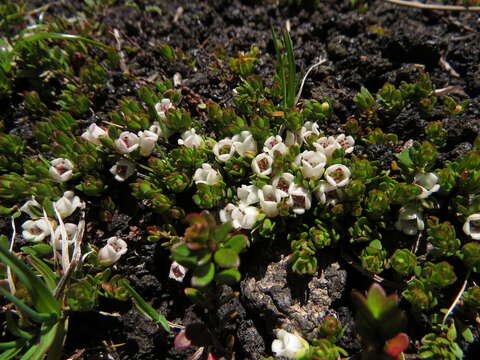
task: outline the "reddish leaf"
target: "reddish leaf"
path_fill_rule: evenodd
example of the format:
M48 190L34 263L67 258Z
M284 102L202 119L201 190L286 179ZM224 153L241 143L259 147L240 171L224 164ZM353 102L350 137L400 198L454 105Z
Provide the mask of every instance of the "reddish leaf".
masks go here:
M394 337L390 339L385 342L384 352L389 355L396 359L408 346L409 344L409 340L408 336L404 333L399 333Z

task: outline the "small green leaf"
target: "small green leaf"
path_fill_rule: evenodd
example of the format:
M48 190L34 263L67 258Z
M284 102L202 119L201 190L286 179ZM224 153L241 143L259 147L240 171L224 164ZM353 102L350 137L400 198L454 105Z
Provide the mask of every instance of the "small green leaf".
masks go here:
M33 255L39 257L43 257L52 254L52 247L49 245L45 243L40 243L30 246L25 246L21 247L21 250L25 253L29 255Z
M204 287L206 286L213 280L215 272L215 265L211 262L207 263L207 264L197 267L194 272L192 278L191 282L192 286L197 287Z
M235 268L239 266L240 262L239 256L238 255L234 250L226 248L223 248L215 252L214 257L215 262L221 267L226 268Z
M217 283L221 284L232 285L240 281L241 280L241 276L240 272L236 269L232 268L233 269L227 269L222 271L215 276L215 279Z
M248 245L249 243L248 238L247 236L242 234L232 236L230 239L229 238L225 244L225 246L233 250L237 253L241 253Z

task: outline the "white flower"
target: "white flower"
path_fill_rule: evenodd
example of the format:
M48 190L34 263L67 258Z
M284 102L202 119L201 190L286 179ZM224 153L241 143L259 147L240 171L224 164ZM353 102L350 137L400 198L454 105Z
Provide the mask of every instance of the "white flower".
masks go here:
M281 196L279 192L276 188L271 185L266 185L261 188L258 192L258 197L260 201L260 205L263 212L269 217L276 217L279 213L278 204L281 200Z
M355 142L352 136L347 136L344 134L340 134L335 139L338 144L344 149L346 155L354 151L354 144Z
M321 180L318 187L314 192L314 194L318 201L322 203L323 204L327 204L334 205L337 203L338 199L338 192L339 190L334 186L323 180Z
M34 196L32 196L32 199L27 201L20 209L22 211L26 213L33 219L34 219L38 218L42 216L42 208L40 204L35 200Z
M252 135L249 131L242 131L240 134L234 135L232 139L235 149L240 156L251 155L257 155L257 144Z
M301 170L303 175L307 178L313 179L317 179L321 177L324 171L324 168L326 164L327 160L326 156L322 152L316 151L306 151L301 154Z
M87 141L92 143L96 145L100 145L101 143L100 138L103 137L108 136L107 130L106 132L103 128L98 126L94 123L93 122L81 136L83 138Z
M238 207L231 203L229 203L224 207L226 208L221 209L219 212L220 221L223 223L232 222L232 211Z
M117 181L122 182L124 181L135 173L135 169L136 169L135 165L136 164L131 161L126 159L121 158L123 159L118 160L115 165L111 168L110 167L110 171L114 176Z
M127 243L123 240L117 237L112 237L107 240L107 244L98 251L98 260L101 265L105 266L109 266L118 261L122 255L127 252Z
M65 182L71 179L73 175L73 163L68 159L62 158L58 158L51 161L52 166L48 169L50 174L55 181L60 183Z
M182 282L186 274L187 270L186 268L175 261L173 261L170 267L169 276L169 278L175 280L179 282Z
M64 224L67 236L67 243L69 247L74 241L74 237L77 231L77 225L72 223L66 223ZM60 251L62 248L62 244L63 240L61 234L61 228L59 225L55 230L53 238L53 242L55 249Z
M227 137L227 138L221 140L217 143L214 145L213 150L217 160L221 162L225 162L231 159L234 154L235 150L232 139L231 139Z
M115 140L115 145L117 149L118 152L122 154L126 154L131 152L135 150L139 147L139 139L137 135L133 133L127 131L123 132L122 132L117 140Z
M476 213L468 216L464 225L463 228L464 233L469 236L473 239L476 240L480 240L480 213Z
M255 173L259 175L267 176L271 174L272 170L273 158L269 155L265 153L262 153L258 155L252 160L252 168Z
M305 123L304 124L300 130L300 138L301 138L303 142L307 142L308 139L312 136L318 136L320 135L319 126L316 122L311 122L309 121Z
M342 187L348 184L350 181L351 171L344 165L340 164L336 164L328 167L325 171L325 178L330 185L337 187Z
M328 138L326 137L322 137L315 141L313 144L317 151L321 151L322 152L326 155L327 159L330 159L333 153L336 149L340 149L342 147L336 140L333 136L329 136Z
M169 98L163 98L161 101L155 104L155 109L157 113L160 118L165 119L166 117L166 112L170 109L174 107L174 106Z
M154 132L147 130L143 131L140 131L138 134L139 139L140 155L145 156L150 156L153 151L155 147L155 145L158 140L158 135Z
M203 139L200 135L196 134L196 130L193 128L187 131L186 131L181 135L181 139L178 140L178 144L186 147L192 149L196 149L200 147L203 143Z
M297 134L291 131L287 131L285 139L285 143L287 146L296 145L301 145L302 141L303 141L299 134Z
M281 136L277 135L278 136L272 136L267 139L264 144L263 151L269 154L273 157L274 157L277 152L283 155L285 155L288 151L288 146L284 144Z
M154 121L152 125L150 126L149 131L154 133L159 136L163 135L162 134L162 129L159 122L158 121Z
M290 173L284 173L279 176L275 177L272 182L273 187L278 190L281 197L288 197L290 193L290 191L294 185L294 175Z
M293 334L282 329L277 331L277 338L272 343L272 351L275 357L285 357L289 359L297 359L303 356L308 349L309 345L304 339L297 335Z
M253 185L241 185L243 186L237 188L237 198L238 196L240 202L246 205L251 205L257 203L259 200L258 192L259 190Z
M66 191L61 198L54 202L54 205L60 215L62 219L67 217L71 215L81 205L81 201L79 197L75 195L73 191Z
M34 242L39 242L43 241L46 237L50 235L51 232L50 227L51 226L48 221L42 218L37 220L28 220L22 224L22 230L23 228L22 234L23 238L29 241Z
M420 231L424 230L424 223L421 211L414 205L404 205L399 211L398 219L395 225L397 230L401 231L407 235L416 235Z
M221 179L221 175L209 164L207 163L203 163L202 168L198 168L195 172L193 178L193 179L197 185L200 184L214 185L218 183Z
M429 173L420 173L415 175L414 180L414 184L418 186L423 192L417 197L421 199L429 197L433 192L437 192L440 188L440 185L436 182L438 182L438 176L431 172Z
M243 229L252 229L257 221L259 216L259 211L256 207L250 206L240 203L237 207L233 208L231 214L232 222L232 226L236 229L242 228Z
M306 190L303 187L295 186L291 188L289 196L287 203L289 206L293 208L293 212L300 215L305 213L305 211L311 209L311 194Z

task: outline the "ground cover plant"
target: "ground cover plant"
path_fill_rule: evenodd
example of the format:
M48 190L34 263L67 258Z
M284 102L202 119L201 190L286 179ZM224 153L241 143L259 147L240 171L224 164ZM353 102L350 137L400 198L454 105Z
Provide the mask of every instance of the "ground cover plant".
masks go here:
M167 2L110 0L73 2L7 1L0 4L0 220L1 359L233 359L473 359L479 351L480 247L479 24L472 12L450 13L400 7L380 1L243 1ZM453 4L474 7L475 2Z

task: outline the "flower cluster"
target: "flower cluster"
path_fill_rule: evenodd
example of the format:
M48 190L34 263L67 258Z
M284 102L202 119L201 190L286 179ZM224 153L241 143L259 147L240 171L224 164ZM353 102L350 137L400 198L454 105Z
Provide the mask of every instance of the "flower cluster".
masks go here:
M312 197L310 187L314 188L314 193L320 202L327 203L327 198L337 198L342 195L340 189L349 183L351 174L349 169L345 165L333 163L332 156L336 149L343 149L346 154L353 152L354 141L352 137L342 134L337 136L321 137L320 132L316 123L307 122L298 133L287 132L285 140L279 135L271 136L263 143L263 151L257 154L257 144L250 132L244 131L232 138L225 138L216 143L213 149L216 159L221 163L229 161L235 153L252 158L251 165L253 173L260 177L269 179L267 184L257 188L253 183L237 187L238 204L228 203L220 212L220 218L222 222L230 222L235 229L252 229L262 213L268 217L275 217L279 215L282 209L290 209L294 214L302 215L312 207ZM306 150L299 154L291 164L291 172L275 173L274 164L277 159L288 155L292 145L299 147L303 145L316 150ZM204 164L204 168L207 164L210 170L214 171L208 163ZM307 181L314 186L306 186ZM195 175L200 174L200 168ZM301 183L302 178L306 181ZM212 172L211 177L215 177Z

